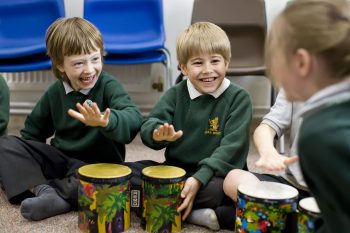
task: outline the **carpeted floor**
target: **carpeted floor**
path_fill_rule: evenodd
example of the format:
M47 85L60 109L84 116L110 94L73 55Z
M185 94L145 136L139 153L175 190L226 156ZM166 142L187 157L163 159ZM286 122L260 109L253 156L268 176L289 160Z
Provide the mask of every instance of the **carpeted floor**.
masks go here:
M6 199L4 193L0 190L0 233L7 233L11 232L22 233L71 233L80 232L78 228L78 216L77 212L72 212L47 219L37 222L32 222L27 220L22 217L19 211L19 206L9 204ZM127 146L126 161L134 161L144 159L151 159L157 161L164 161L164 155L163 157L164 150L156 151L150 149L144 146L141 141L138 135L133 142ZM18 134L19 130L23 124L23 117L18 116L16 117L11 117L11 121L9 127L9 134ZM257 154L252 142L251 145L248 160L248 166L250 170L260 172L264 172L264 171L255 167L254 162L257 158ZM183 230L180 232L197 232L208 233L213 231L190 224L185 224ZM140 226L140 221L136 216L132 215L131 218L131 226L128 232L144 232ZM253 130L257 124L253 124L252 128ZM230 231L220 230L224 233Z

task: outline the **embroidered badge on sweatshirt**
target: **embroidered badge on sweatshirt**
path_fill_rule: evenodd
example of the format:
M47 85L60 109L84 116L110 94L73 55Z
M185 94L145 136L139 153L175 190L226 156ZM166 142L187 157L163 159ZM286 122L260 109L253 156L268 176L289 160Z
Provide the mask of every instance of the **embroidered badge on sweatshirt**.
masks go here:
M221 135L221 132L219 130L219 119L220 118L216 117L212 119L209 119L209 130L208 128L205 132L205 134L212 135L217 135L217 136Z

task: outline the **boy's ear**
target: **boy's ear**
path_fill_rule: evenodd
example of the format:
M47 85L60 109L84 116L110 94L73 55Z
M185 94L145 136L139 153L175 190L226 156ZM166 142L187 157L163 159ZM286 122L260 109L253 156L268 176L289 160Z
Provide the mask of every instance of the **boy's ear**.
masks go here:
M186 75L188 74L186 65L182 64L179 64L179 67L181 71L184 76L188 76Z
M61 72L64 73L64 69L63 66L59 65L57 65L57 69Z
M302 77L305 77L309 75L312 69L312 56L307 50L300 48L299 50L298 48L294 56L295 58L295 64L297 69L299 73Z

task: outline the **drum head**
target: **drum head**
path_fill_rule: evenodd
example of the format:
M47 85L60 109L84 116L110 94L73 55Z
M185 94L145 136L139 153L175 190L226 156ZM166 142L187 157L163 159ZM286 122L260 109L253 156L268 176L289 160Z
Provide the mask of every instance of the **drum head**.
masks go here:
M163 179L170 179L184 177L186 173L184 169L178 167L172 166L159 165L157 166L153 166L147 167L142 170L142 174L150 178Z
M240 184L238 187L238 192L251 197L260 199L277 200L282 200L286 199L295 198L298 196L298 190L291 186L279 183L263 181L258 183L252 184L244 183L246 184Z
M128 167L123 165L115 164L104 163L100 163L98 164L92 164L86 165L78 169L78 174L81 176L90 178L107 179L118 178L126 176L130 174L131 174L131 169Z
M301 209L302 208L308 211L318 214L320 213L320 211L316 201L314 198L315 197L307 197L309 198L305 198L299 201L299 205Z

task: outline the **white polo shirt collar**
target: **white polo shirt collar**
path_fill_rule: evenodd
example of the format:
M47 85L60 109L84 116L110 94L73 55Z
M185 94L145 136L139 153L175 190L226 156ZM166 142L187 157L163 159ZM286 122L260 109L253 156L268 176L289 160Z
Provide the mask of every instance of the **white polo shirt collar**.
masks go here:
M67 94L74 91L74 90L67 82L63 81L63 85L66 93ZM81 89L79 92L85 95L88 95L91 90L91 88L87 89Z
M230 85L230 80L226 78L225 77L223 81L217 90L211 93L207 93L213 96L214 98L218 98ZM192 100L204 94L199 92L194 86L188 78L187 81L187 86L189 93L190 97Z

